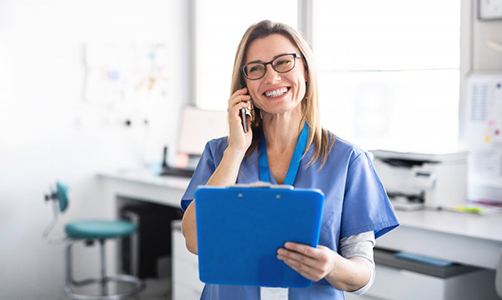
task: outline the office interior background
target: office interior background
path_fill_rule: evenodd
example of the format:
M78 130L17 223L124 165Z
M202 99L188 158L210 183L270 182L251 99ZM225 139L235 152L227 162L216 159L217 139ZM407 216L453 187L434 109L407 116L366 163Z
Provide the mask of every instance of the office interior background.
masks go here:
M237 1L170 0L120 1L0 0L0 299L61 299L64 282L63 247L42 238L42 231L52 220L51 209L42 199L51 184L60 178L71 186L71 205L51 236L56 239L64 235L61 223L71 219L103 216L101 186L96 174L102 171L145 168L154 169L161 164L163 146L169 146L169 160L174 163L179 137L179 115L185 105L193 105L203 109L224 110L229 94L232 63L239 39L248 25L263 19L284 22L299 30L312 45L319 74L321 117L330 130L366 149L380 148L411 151L443 150L469 146L468 87L470 75L502 73L502 20L482 20L478 17L480 0L418 1L359 1L352 3L325 0ZM487 194L502 201L502 174L484 174L481 166L479 171L489 182L485 187L480 179L470 190L471 196ZM93 273L97 253L78 246L75 253L77 274Z

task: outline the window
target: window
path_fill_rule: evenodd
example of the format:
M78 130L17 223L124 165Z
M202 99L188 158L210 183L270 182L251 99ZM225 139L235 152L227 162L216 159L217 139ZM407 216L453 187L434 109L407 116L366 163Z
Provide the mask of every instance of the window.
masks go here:
M355 2L321 0L314 2L313 49L317 63L320 93L321 116L325 125L339 136L366 148L387 148L416 151L427 150L433 144L434 149L451 147L457 143L460 70L460 1L435 1L431 0L415 1L384 0L380 1L363 0Z
M297 24L297 1L280 0L276 1L264 0L255 0L251 2L228 1L222 0L212 1L196 0L195 4L196 58L196 106L207 109L226 109L228 99L230 95L230 89L232 70L235 54L240 40L246 29L251 25L262 20L267 19L277 22L282 22L296 28Z

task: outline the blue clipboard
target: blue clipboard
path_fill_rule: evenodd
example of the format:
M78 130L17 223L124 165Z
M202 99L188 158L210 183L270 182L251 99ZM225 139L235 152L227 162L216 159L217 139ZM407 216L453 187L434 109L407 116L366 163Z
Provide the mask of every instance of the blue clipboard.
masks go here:
M279 187L238 187L199 187L195 193L195 200L199 269L199 275L202 282L213 284L263 286L270 287L307 287L311 285L311 281L307 279L276 258L278 248L283 247L286 241L302 243L317 247L319 238L324 199L323 192L313 189L298 189Z

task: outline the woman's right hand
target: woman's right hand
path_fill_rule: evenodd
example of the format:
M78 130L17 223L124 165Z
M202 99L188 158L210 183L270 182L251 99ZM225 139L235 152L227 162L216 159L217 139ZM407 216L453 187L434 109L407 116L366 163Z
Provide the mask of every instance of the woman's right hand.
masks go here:
M247 93L247 88L243 88L238 90L233 93L228 101L228 122L229 126L228 147L235 150L240 151L246 151L251 144L252 140L251 119L247 118L248 122L248 126L249 130L246 132L244 132L240 115L240 109L250 107L251 97Z

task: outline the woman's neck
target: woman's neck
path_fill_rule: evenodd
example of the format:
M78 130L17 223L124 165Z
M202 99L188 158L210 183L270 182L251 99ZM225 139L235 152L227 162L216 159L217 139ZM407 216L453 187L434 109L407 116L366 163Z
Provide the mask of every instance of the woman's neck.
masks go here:
M280 153L286 152L287 150L295 147L299 134L302 128L300 127L302 119L300 112L296 111L297 112L290 112L283 114L264 114L263 119L263 129L267 145L267 150Z

